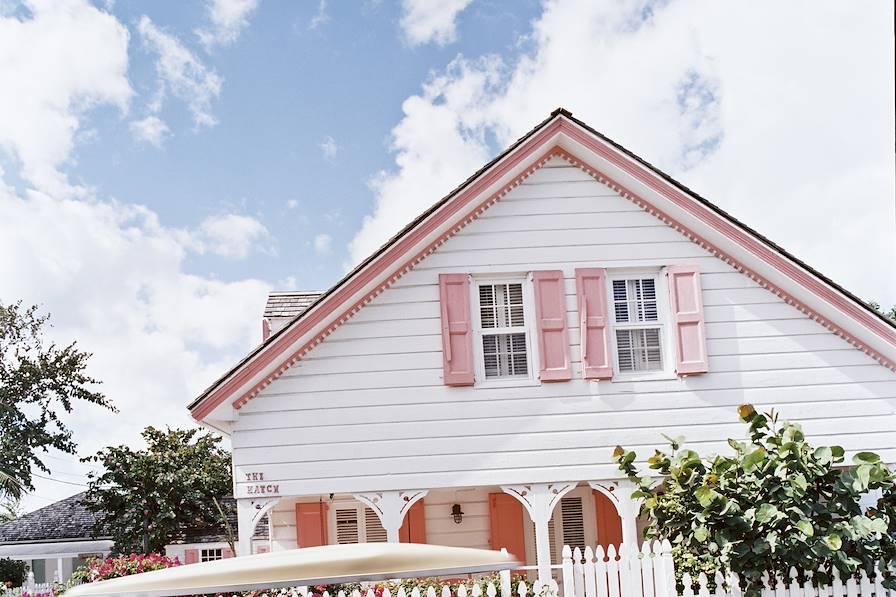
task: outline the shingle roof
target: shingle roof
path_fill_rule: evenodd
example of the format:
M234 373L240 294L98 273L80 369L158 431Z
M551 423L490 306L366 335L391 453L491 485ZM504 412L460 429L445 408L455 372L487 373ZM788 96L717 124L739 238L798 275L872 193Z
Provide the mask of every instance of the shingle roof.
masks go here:
M93 528L98 516L87 509L84 491L24 515L13 521L0 525L0 544L9 543L72 540L93 540ZM182 538L171 543L201 543L227 541L227 534L224 523L213 525L203 525L187 528ZM231 495L219 499L236 539L238 533L236 501ZM269 532L266 515L256 527L255 538L267 538ZM107 534L98 537L108 538Z
M45 541L52 540L68 540L91 539L94 525L97 515L89 511L84 500L85 493L82 492L26 514L13 521L0 525L0 543Z
M270 293L265 307L264 314L264 318L292 318L297 316L302 313L324 293L320 291L282 291Z
M187 543L204 543L221 542L227 540L227 531L223 522L209 526L205 525L187 528L182 538L173 540L172 544ZM226 515L234 538L238 539L238 525L236 501L231 495L218 499ZM268 518L266 514L257 524L253 538L268 539Z

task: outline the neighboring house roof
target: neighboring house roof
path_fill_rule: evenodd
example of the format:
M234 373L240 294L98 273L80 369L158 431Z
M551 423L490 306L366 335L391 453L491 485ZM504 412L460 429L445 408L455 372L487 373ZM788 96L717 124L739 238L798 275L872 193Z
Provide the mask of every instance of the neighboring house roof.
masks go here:
M228 538L227 530L223 522L213 525L199 525L187 528L182 538L172 540L172 544L184 544L205 543L226 542ZM238 525L236 501L232 496L226 496L219 500L228 520L234 539L238 539ZM268 539L268 531L267 514L257 524L253 538L258 539Z
M104 533L97 537L93 537L93 531L98 515L88 510L85 500L86 493L82 492L26 514L13 521L0 525L0 544L72 541L89 541L99 538L109 539L108 535ZM185 531L183 537L172 543L201 543L222 542L227 540L227 533L224 523L213 525L199 525L188 527ZM236 500L231 496L225 496L220 501L236 539L238 531L236 505ZM268 534L267 518L265 516L256 527L255 538L267 538Z
M325 293L321 291L276 291L269 294L264 311L264 318L294 318L302 313L321 296Z
M90 540L95 539L92 534L97 515L87 509L84 499L86 493L82 492L21 516L17 519L0 525L0 544L9 543L35 542L69 540ZM106 537L101 532L100 537Z
M553 157L559 157L575 165L680 232L890 368L896 370L896 324L869 307L862 300L644 160L574 117L560 108L437 203L431 207L319 297L300 314L246 356L188 406L194 418L204 421L213 410L229 401L238 410L356 312Z

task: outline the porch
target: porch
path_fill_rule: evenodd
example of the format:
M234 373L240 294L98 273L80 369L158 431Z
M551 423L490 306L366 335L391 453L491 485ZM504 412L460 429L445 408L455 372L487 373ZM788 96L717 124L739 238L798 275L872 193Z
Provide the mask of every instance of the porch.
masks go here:
M520 560L533 579L560 578L563 546L584 550L586 546L639 545L637 513L639 504L632 500L633 484L621 479L577 482L465 487L306 496L245 497L238 500L239 537L250 537L261 519L267 514L270 551L319 545L364 542L412 542L476 548L506 549ZM258 548L242 541L237 549L240 555L258 552Z

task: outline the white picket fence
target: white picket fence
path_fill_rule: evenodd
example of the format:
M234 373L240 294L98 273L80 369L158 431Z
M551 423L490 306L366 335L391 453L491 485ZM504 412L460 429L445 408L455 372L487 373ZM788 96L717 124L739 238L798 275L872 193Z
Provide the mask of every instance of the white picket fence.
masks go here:
M703 572L696 580L685 574L682 579L684 591L679 595L676 585L674 564L671 555L671 545L666 541L644 542L640 550L629 551L625 545L620 545L618 552L612 544L606 551L599 545L595 550L587 546L584 551L564 546L562 553L562 597L743 597L739 579L736 574L725 576L718 572L713 580L714 589L710 590L710 581ZM808 571L801 575L793 567L787 579L765 575L762 597L896 597L896 591L884 589L880 564L873 579L863 571L858 577L842 581L835 570L831 585L814 586L812 572Z
M53 583L32 583L32 584L20 587L12 588L5 588L0 591L0 597L21 597L24 595L31 597L52 597L54 594L54 587Z

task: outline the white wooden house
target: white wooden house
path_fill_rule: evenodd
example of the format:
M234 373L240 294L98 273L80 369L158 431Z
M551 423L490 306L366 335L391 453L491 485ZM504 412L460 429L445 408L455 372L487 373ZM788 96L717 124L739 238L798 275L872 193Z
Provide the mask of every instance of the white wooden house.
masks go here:
M801 423L812 442L880 452L887 461L896 462L896 328L857 298L688 189L560 109L413 222L326 292L272 295L262 343L189 406L195 419L231 436L240 529L248 529L270 511L272 549L356 541L408 540L462 546L505 547L547 575L562 546L636 541L636 507L610 456L617 443L649 456L665 435L684 435L691 446L703 451L727 450L725 439L743 434L735 408L746 401ZM761 191L761 173L745 172Z

